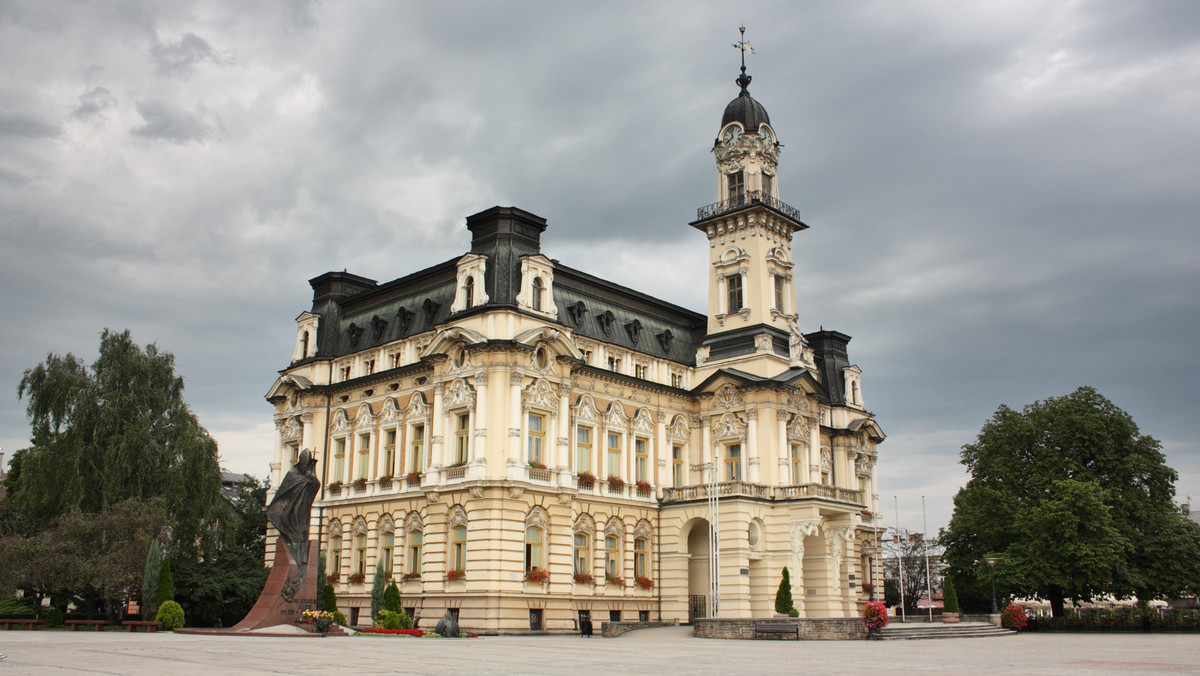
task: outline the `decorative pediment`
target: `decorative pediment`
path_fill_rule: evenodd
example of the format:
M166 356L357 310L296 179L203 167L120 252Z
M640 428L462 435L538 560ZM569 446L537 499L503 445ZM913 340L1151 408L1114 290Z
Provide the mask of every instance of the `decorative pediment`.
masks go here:
M606 535L618 536L619 538L623 538L625 530L624 523L614 516L607 521L604 531Z
M554 387L548 381L537 379L522 391L523 408L527 411L534 407L552 412L557 411L558 401Z
M572 527L572 532L584 532L591 536L595 531L595 523L593 518L587 513L582 513L576 519Z
M393 533L395 530L394 522L391 515L385 513L380 517L377 528L379 533Z
M343 527L339 519L333 519L329 524L328 529L330 538L341 537L343 533Z
M298 418L290 415L285 421L281 429L281 437L286 442L297 440L301 437L302 431L302 425Z
M447 409L457 408L465 406L472 407L475 402L474 390L465 380L460 378L452 382L446 389L444 397L444 402Z
M668 439L672 441L686 442L689 437L690 431L685 417L681 415L676 415L672 423L667 429Z
M826 472L832 472L833 465L832 456L832 450L828 447L822 447L820 454L821 471Z
M802 412L807 411L807 397L804 392L798 389L793 389L789 392L787 404L788 408Z
M375 417L372 412L369 404L364 403L359 407L355 422L356 426L367 426L371 425Z
M349 423L344 409L338 408L334 414L332 428L334 432L343 432L349 429Z
M856 459L855 466L856 474L862 476L869 476L874 468L875 462L875 458L868 454L864 453L859 453Z
M652 529L650 524L647 520L643 519L636 524L633 533L635 538L644 538L649 539L652 534Z
M809 428L807 422L803 416L799 414L793 414L790 419L787 428L788 440L802 441L807 442L809 434Z
M744 439L746 435L746 426L736 414L728 413L722 416L717 424L713 428L713 438L718 440L729 439Z
M428 405L425 400L423 393L419 392L414 392L409 400L408 415L410 419L414 418L423 419L428 416Z
M393 424L399 421L401 412L394 398L388 397L384 402L379 421L383 424Z
M715 393L715 401L721 406L728 409L744 404L744 398L742 394L730 384L727 383Z
M542 506L534 506L528 513L525 519L525 524L526 528L535 527L545 530L549 527L549 519L547 511Z
M591 396L586 394L579 397L574 408L574 415L579 421L595 422L599 422L599 416L593 400Z
M607 426L623 428L627 426L628 420L624 414L622 405L618 402L614 401L610 405L605 415L605 422Z
M447 523L450 528L467 525L467 515L465 510L461 505L456 505L451 509L447 519Z
M351 531L353 536L365 535L367 532L367 524L365 518L361 516L357 516L352 523Z
M654 422L652 416L646 408L640 408L635 414L633 426L635 430L647 433L652 433L654 429Z
M405 518L404 527L405 532L423 531L425 526L419 513L415 511L411 511Z

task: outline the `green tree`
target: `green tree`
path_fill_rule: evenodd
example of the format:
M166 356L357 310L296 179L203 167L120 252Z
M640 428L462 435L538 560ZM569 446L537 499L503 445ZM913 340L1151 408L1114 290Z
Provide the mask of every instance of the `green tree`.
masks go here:
M782 614L789 614L794 606L791 589L790 576L787 566L782 569L782 577L775 598L775 612Z
M1131 417L1092 388L1083 387L1068 395L1036 402L1018 412L1002 405L983 427L975 442L964 446L961 460L972 477L955 498L955 512L943 536L946 561L954 578L974 595L990 598L990 567L981 563L987 556L996 556L995 576L999 595L1035 596L1049 601L1055 616L1061 615L1065 599L1087 600L1100 593L1125 598L1135 595L1141 602L1193 592L1200 583L1200 526L1183 518L1173 503L1176 473L1166 465L1157 440L1141 433Z
M158 541L151 541L147 554L144 570L141 589L141 615L145 618L153 617L156 613L157 607L155 600L157 593L160 570L162 559Z
M392 581L385 590L384 605L384 609L394 612L400 613L404 612L402 602L402 596L395 582L396 581Z
M960 613L957 595L954 586L950 580L946 580L944 584L943 595L943 612L948 613Z
M387 573L381 558L377 563L370 597L371 599L371 618L376 617L379 611L384 608L385 596L385 592L387 584Z
M158 587L155 599L156 606L160 606L167 601L175 601L175 589L171 572L170 562L169 558L164 557L161 567L158 583Z
M118 333L106 330L101 335L99 356L90 367L73 355L49 355L43 363L25 371L18 387L18 396L26 401L26 413L31 425L31 447L15 452L13 460L15 470L6 482L7 497L37 531L46 530L55 519L74 509L95 515L124 500L161 498L171 525L168 553L205 556L215 544L209 525L220 521L225 507L221 497L217 446L183 400L183 379L174 373L174 357L151 344L142 349L134 343L128 331Z

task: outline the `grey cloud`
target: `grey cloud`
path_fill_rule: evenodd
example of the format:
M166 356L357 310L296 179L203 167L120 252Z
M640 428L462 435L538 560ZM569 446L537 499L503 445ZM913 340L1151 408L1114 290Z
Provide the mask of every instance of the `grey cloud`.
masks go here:
M13 136L34 139L58 136L61 131L58 125L39 119L35 116L24 114L8 114L0 113L0 136Z
M165 140L179 145L194 141L202 142L213 132L213 126L204 121L199 115L184 110L176 106L157 100L145 100L137 103L137 110L146 123L130 130L132 134L146 138Z
M79 96L79 104L72 113L72 117L79 119L86 119L101 114L105 110L118 104L117 98L107 89L103 87L96 87Z
M218 55L207 41L193 33L187 32L178 41L171 43L164 43L158 42L151 47L151 56L159 72L168 75L190 75L197 65L205 61L218 62Z

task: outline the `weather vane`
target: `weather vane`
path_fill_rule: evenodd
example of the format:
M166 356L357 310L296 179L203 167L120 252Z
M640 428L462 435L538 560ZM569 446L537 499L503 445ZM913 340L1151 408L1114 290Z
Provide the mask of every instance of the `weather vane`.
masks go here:
M746 52L755 53L753 45L744 39L745 28L744 24L739 27L740 37L739 41L731 44L741 52L741 74L736 81L743 91L746 92L752 78L746 74L745 57Z

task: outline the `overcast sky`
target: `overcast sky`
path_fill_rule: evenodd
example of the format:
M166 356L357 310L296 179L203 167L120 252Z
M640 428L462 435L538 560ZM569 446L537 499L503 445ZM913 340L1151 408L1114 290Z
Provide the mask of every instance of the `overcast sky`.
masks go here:
M862 367L864 399L889 437L880 448L880 492L889 526L897 495L902 525L921 530L921 496L926 496L930 531L948 522L954 492L967 480L958 454L1001 403L1015 408L1092 384L1160 441L1179 477L1178 499L1200 491L1195 423L1200 384L1200 2L1097 2L459 3L343 2L63 2L2 0L0 9L0 394L0 442L7 454L28 444L28 426L15 390L23 372L56 351L94 360L102 328L123 329L176 355L189 403L219 443L224 467L265 477L273 444L272 410L262 397L292 355L296 316L311 305L310 277L342 268L383 282L462 254L470 245L464 217L494 205L517 206L549 219L542 250L564 263L702 312L706 302L706 241L686 223L719 195L711 148L725 104L737 94L737 26L746 23L752 94L766 107L782 144L779 191L812 228L794 238L801 325L850 333L850 360Z

